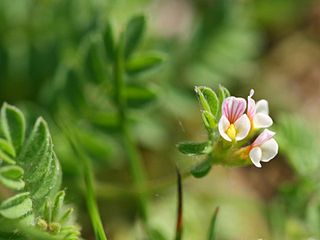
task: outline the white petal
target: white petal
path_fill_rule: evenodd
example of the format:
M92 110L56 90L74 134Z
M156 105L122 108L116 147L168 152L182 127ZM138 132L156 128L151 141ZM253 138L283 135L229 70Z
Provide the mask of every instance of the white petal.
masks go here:
M261 164L260 163L262 156L262 150L258 147L256 147L250 150L252 151L249 152L249 156L253 164L257 167L261 168Z
M251 126L250 120L246 114L243 114L234 124L236 131L236 140L239 141L245 138L248 134L250 130Z
M269 114L269 110L268 103L267 101L263 99L264 100L259 100L256 104L256 113L263 113L268 115Z
M276 141L272 138L261 145L260 147L262 151L262 157L261 161L266 162L270 161L272 159L277 155L278 151L278 145Z
M265 128L270 127L273 123L273 121L270 116L264 113L259 113L255 114L255 115L253 119L254 127L257 128Z
M252 144L252 148L253 147L259 146L271 139L275 134L276 133L267 129L265 129L254 141Z
M230 137L226 134L227 129L229 128L230 124L229 120L223 115L222 116L220 120L219 119L218 127L220 135L226 140L230 142L232 141Z

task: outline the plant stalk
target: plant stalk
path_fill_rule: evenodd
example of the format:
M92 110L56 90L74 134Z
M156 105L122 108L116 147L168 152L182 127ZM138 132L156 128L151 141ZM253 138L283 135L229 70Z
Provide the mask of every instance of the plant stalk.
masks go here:
M124 35L122 34L120 38L117 50L116 59L114 65L114 77L115 95L115 99L117 106L118 114L120 125L122 141L128 158L130 170L132 175L134 187L138 189L145 189L146 183L146 179L143 166L142 160L131 134L128 120L127 115L127 109L125 95L125 89L124 76L125 72L124 65ZM146 193L137 194L137 199L139 208L139 212L140 216L145 224L147 224L148 215L147 210L147 204Z

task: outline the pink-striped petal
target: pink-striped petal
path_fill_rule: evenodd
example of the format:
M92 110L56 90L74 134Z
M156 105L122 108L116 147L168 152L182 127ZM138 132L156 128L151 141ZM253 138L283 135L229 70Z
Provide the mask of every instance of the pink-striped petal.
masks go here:
M247 115L245 114L244 114L239 118L238 118L234 124L236 132L236 140L239 141L244 139L248 135L251 128L251 124L249 119Z
M241 98L231 97L229 97L225 99L222 105L222 114L226 116L230 123L234 123L240 116L242 116L245 111L246 107L246 103L245 99Z
M267 129L265 129L255 140L252 144L252 147L262 146L261 145L272 138L275 134L276 133Z

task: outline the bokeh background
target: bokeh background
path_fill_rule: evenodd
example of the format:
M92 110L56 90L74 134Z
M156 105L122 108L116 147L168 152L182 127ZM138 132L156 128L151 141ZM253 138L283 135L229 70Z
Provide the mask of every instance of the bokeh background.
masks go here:
M116 40L131 17L142 13L146 18L146 31L136 53L141 53L151 50L161 52L165 57L163 64L154 70L128 77L127 85L149 86L143 101L133 93L129 102L130 108L131 129L148 178L146 191L149 196L150 224L167 239L172 239L174 235L176 208L176 184L175 165L184 173L201 160L184 156L177 151L176 144L181 141L206 139L206 135L201 119L199 106L194 91L195 85L205 85L216 89L220 83L227 87L233 95L246 97L252 87L256 91L255 99L268 99L280 148L279 156L259 169L252 166L241 168L214 167L208 176L199 180L191 177L184 178L184 239L205 239L210 220L215 208L220 207L217 223L217 240L266 239L320 239L319 137L320 102L320 2L314 0L93 0L0 0L0 100L22 107L31 124L37 115L42 115L49 123L56 151L63 169L63 186L67 189L68 202L74 204L84 239L93 239L91 226L85 205L79 160L74 153L68 134L62 126L68 125L77 129L78 138L73 140L90 158L94 167L96 179L96 192L104 226L111 239L141 239L141 228L137 217L136 192L132 185L132 180L123 144L119 140L115 110L112 101L112 65L107 55L103 38L107 24L112 25Z

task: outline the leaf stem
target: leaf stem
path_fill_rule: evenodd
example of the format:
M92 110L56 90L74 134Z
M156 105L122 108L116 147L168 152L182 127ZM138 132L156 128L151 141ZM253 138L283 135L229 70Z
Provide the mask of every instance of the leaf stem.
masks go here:
M176 233L175 240L180 240L182 239L183 227L183 195L182 182L182 178L180 173L178 169L177 170L177 191L178 195L177 208L177 212L176 229Z
M118 46L117 51L116 57L114 65L114 77L115 95L115 99L117 107L122 139L125 150L126 151L133 180L134 187L140 189L144 189L146 184L146 179L143 166L141 157L135 144L132 136L130 130L127 115L127 109L125 96L124 73L125 75L124 64L124 45L125 41L124 34L121 34ZM137 197L139 209L139 213L141 217L146 225L148 216L147 211L147 206L146 193L139 193Z

